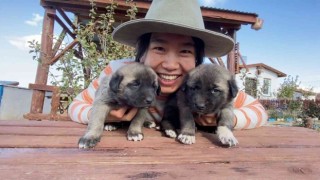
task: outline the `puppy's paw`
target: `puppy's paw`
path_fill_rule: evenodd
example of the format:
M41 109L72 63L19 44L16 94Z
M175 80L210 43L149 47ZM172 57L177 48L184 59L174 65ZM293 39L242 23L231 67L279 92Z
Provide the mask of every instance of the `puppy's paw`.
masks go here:
M130 141L139 141L143 140L143 136L144 137L142 133L128 133L127 135L127 139Z
M167 136L171 138L176 138L177 137L177 133L173 130L172 129L168 129L164 131L166 135Z
M78 142L79 149L86 149L95 147L100 140L101 139L100 137L88 136L84 136L80 138Z
M179 133L178 139L181 143L186 144L190 144L188 145L193 144L195 143L195 135L180 134Z
M155 122L151 121L145 121L143 125L144 127L148 128L152 129L150 128L155 128L157 126Z
M220 126L217 128L217 132L216 132L220 141L223 145L229 145L229 147L234 146L236 146L238 143L237 139L234 136L232 132L228 127L224 126Z
M113 131L118 129L118 126L117 126L113 124L106 124L104 128L106 131Z

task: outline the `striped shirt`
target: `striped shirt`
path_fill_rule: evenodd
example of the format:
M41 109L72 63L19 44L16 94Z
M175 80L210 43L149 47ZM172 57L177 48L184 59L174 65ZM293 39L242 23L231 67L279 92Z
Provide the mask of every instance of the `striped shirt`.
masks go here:
M69 104L68 113L71 119L76 122L84 124L88 124L89 120L90 113L92 108L94 97L97 90L102 79L107 76L111 76L112 73L122 66L131 62L132 62L132 59L123 59L121 60L111 61L107 67L102 71L99 77L91 82L87 89L83 90L80 94L78 94L70 105ZM267 122L268 117L266 112L263 106L258 100L240 90L234 101L234 111L235 117L234 119L235 129L250 129L262 126ZM156 106L149 108L149 113L145 120L154 121L158 123L161 121L165 104L167 98L163 96L157 96ZM205 115L201 116L195 116L198 120L203 119L215 121L214 115Z

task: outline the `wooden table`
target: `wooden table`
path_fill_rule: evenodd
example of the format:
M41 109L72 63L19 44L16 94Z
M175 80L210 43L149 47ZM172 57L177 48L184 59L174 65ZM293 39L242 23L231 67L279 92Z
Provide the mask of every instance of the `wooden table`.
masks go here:
M317 131L300 127L263 127L251 130L235 131L235 135L241 144L234 148L226 148L220 147L216 137L212 134L198 131L196 137L196 145L183 145L170 138L163 137L161 133L153 129L144 129L145 139L141 142L135 142L127 141L125 135L125 129L104 133L101 141L96 148L89 150L81 150L77 148L77 142L80 136L84 133L86 126L70 122L44 121L0 121L0 179L136 179L255 179L320 179L320 135Z

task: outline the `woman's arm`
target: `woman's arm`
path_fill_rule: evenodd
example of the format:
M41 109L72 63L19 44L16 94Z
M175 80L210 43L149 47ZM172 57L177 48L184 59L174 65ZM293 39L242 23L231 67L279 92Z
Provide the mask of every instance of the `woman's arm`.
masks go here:
M98 79L93 80L90 84L87 89L83 90L80 94L77 95L73 101L69 106L68 110L68 114L72 121L74 121L83 124L88 124L91 111L96 92L99 86L102 79L107 76L111 76L112 72L112 70L110 65L108 65L101 73ZM128 110L128 108L124 107L117 110L112 110L109 115L107 119L111 122L126 121L130 121L134 117L137 112L137 109L133 108Z
M234 128L237 129L250 129L259 127L263 125L267 122L268 117L267 113L262 105L259 101L260 100L256 99L242 91L239 91L239 92L234 102L234 115L235 113L234 122ZM202 126L216 126L216 119L215 115L203 115L205 116L196 117L195 119L196 123Z

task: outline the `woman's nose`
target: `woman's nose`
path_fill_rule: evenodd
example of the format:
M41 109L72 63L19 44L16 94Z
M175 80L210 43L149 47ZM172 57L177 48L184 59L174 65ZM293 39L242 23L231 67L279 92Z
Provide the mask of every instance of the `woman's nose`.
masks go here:
M173 53L168 53L163 57L164 59L164 60L162 64L163 68L170 70L174 70L178 68L179 68L178 57Z

